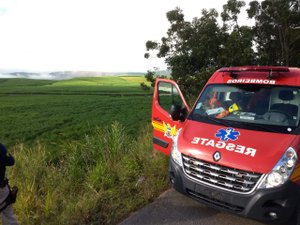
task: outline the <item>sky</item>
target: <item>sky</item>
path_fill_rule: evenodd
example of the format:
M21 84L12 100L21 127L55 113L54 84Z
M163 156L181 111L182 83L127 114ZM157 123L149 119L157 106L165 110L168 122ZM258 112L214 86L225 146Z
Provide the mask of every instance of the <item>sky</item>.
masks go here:
M183 10L186 20L190 21L195 17L200 17L202 8L216 8L220 13L227 0L121 0L0 0L0 71L10 70L15 71L33 71L40 72L64 70L115 72L144 72L155 67L161 70L167 69L163 59L151 58L146 60L143 55L146 51L145 44L147 40L160 40L170 26L165 13L178 7ZM240 24L251 24L244 14Z

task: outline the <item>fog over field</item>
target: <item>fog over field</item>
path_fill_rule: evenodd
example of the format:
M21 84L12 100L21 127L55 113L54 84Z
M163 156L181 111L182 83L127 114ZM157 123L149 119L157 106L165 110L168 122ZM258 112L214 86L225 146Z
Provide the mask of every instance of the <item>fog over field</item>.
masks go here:
M56 80L69 79L77 77L87 77L108 76L112 76L120 74L132 74L130 75L139 74L144 74L142 73L137 73L133 72L127 73L129 72L119 73L107 72L87 71L66 71L46 72L13 72L7 71L1 72L0 70L0 78L26 78L30 79L49 80Z

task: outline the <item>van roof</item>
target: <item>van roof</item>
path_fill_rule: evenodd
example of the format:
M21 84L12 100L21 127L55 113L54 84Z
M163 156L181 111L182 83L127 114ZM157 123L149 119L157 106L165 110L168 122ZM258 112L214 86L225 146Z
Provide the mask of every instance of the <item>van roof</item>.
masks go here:
M209 80L208 83L230 83L245 84L280 85L296 86L300 86L300 69L294 67L272 66L239 66L237 67L224 67L216 71Z

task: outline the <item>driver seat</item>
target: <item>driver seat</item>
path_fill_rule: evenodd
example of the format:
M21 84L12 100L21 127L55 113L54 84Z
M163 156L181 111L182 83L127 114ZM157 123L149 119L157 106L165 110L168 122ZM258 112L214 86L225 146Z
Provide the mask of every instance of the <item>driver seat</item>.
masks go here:
M278 98L283 102L281 103L276 103L272 105L271 105L270 109L282 112L288 115L290 119L297 119L298 111L298 106L293 104L290 104L290 100L291 102L294 98L294 94L293 91L289 90L281 90L278 95Z

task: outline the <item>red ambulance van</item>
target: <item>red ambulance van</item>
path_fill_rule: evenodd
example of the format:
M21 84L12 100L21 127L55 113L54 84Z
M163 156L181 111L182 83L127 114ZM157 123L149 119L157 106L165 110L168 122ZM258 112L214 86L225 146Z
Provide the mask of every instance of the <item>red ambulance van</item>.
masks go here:
M300 111L300 68L260 66L249 66L245 67L232 67L220 69L213 74L201 92L192 109L187 104L177 84L173 81L165 79L157 79L153 98L152 113L152 123L154 130L153 142L154 148L170 156L169 173L171 183L176 190L194 199L211 206L243 216L266 222L274 222L288 224L300 224L300 164L298 158L300 147L300 129L299 125Z

